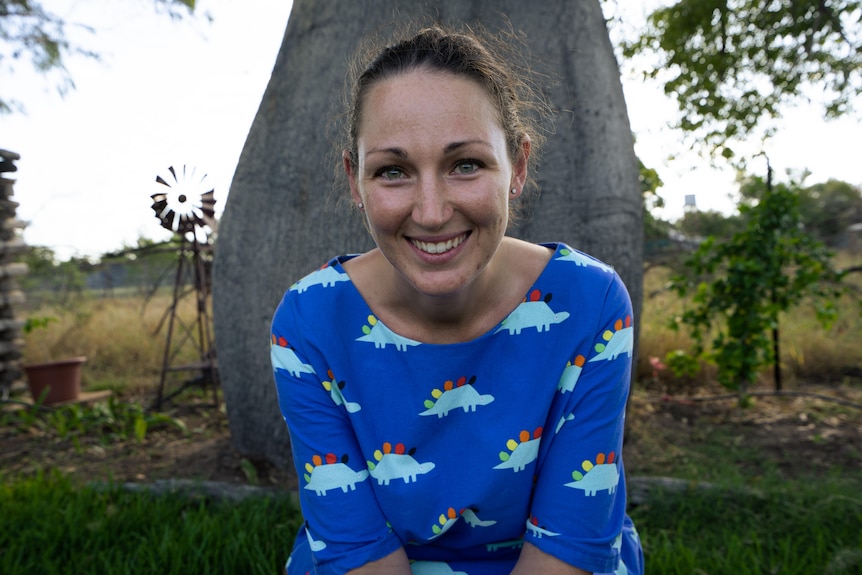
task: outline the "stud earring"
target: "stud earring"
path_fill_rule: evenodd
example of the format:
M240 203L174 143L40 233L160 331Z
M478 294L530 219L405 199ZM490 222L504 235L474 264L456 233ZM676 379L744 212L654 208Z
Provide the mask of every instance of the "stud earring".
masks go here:
M510 193L514 196L514 194L515 196L518 192L516 188L512 188Z
M360 211L364 210L364 204L361 202L360 201L357 205L357 206Z

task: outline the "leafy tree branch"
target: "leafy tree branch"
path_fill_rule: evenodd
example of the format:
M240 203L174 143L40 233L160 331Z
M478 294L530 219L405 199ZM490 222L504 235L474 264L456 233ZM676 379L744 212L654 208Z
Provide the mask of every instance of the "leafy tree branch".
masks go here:
M774 120L780 118L782 105L808 100L811 92L820 92L826 117L832 118L853 112L853 100L862 93L862 4L857 0L679 0L655 11L649 17L645 28L635 40L623 42L622 53L627 58L646 54L657 57L640 68L645 76L662 80L666 93L677 102L680 114L677 127L728 159L734 159L732 141L743 141L762 131L768 137L774 130Z
M62 95L74 87L74 81L65 66L65 61L69 56L76 55L98 59L98 52L75 44L68 40L67 31L68 26L76 26L93 33L93 28L83 24L71 24L59 15L44 8L42 3L37 0L0 0L0 77L11 77L21 60L28 60L34 69L44 74L56 72L60 75L56 88ZM170 18L180 18L195 11L195 0L156 0L156 11L164 11ZM23 104L5 97L0 92L0 114L23 111Z

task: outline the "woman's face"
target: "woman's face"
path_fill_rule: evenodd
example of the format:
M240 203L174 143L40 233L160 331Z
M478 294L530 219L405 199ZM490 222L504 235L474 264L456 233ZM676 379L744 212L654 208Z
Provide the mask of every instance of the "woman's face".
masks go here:
M509 200L521 192L525 180L529 141L525 137L521 156L514 164L507 151L505 134L494 106L481 84L465 77L419 69L378 82L368 90L363 105L357 140L357 165L352 165L345 153L345 164L354 201L363 203L369 229L376 244L388 261L413 288L422 294L443 296L456 293L472 284L492 260L507 228Z

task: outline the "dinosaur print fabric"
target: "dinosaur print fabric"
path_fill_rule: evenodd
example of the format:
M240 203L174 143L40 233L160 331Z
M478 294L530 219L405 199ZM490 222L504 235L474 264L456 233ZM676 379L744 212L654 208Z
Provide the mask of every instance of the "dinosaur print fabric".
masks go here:
M642 556L636 532L625 512L625 484L622 451L624 409L628 393L633 340L632 306L622 281L610 267L563 244L547 244L555 253L525 297L500 324L474 340L453 344L428 344L397 335L373 314L341 265L352 256L340 256L290 287L274 315L270 346L279 406L289 429L305 524L295 542L287 566L288 575L341 574L404 547L414 573L486 575L511 572L525 540L566 562L597 573L642 573Z

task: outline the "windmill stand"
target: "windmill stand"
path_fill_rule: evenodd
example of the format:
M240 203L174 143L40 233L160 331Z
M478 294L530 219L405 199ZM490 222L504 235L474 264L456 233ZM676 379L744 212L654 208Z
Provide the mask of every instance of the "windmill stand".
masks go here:
M218 394L219 382L216 353L213 341L212 324L210 313L211 275L213 256L213 245L210 239L216 228L213 189L202 192L206 175L198 178L195 170L184 166L179 172L170 166L166 175L156 177L156 183L164 187L152 195L153 203L152 207L163 226L178 235L181 239L171 305L167 311L167 332L158 392L151 409L157 409L190 387L211 388L213 403L217 408L219 404ZM193 322L184 321L178 312L178 306L186 297L195 297L196 316ZM198 360L192 363L177 364L178 354L188 346L195 346ZM190 373L188 377L172 390L168 389L169 380L177 379L168 376L177 373Z

